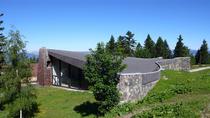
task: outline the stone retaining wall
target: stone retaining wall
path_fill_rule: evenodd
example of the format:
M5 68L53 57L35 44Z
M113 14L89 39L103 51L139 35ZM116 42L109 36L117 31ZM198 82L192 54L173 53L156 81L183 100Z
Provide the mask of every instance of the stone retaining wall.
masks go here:
M155 72L143 73L135 73L121 74L120 77L120 81L117 87L121 94L121 102L136 101L144 98L147 94L154 86L160 78L160 70L159 70Z
M162 59L156 62L163 68L161 69L174 70L183 70L185 71L190 70L191 67L190 62L190 57L176 57L178 58L168 59Z
M183 70L185 71L190 70L190 57L177 57L179 58L169 59L164 59L160 58L156 63L158 65L159 69L156 69L158 70L154 72L142 73L128 73L120 74L120 81L117 87L121 94L121 102L135 101L143 99L152 88L153 88L160 78L160 72L162 69L179 70Z

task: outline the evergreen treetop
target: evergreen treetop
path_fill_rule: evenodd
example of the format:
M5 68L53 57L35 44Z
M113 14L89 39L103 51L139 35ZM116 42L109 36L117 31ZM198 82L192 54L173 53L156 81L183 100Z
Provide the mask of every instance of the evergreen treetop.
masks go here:
M144 48L148 50L151 56L151 57L155 57L155 44L153 40L152 39L149 34L148 34L144 44Z
M116 47L115 43L115 39L113 35L112 34L109 41L106 45L106 49L111 53L115 52Z
M189 56L189 51L188 47L186 47L182 41L183 41L183 39L181 35L179 35L178 39L178 43L177 41L174 51L174 57L182 57Z
M207 64L208 62L209 55L208 52L208 45L206 41L207 40L203 40L203 42L200 48L197 52L195 57L196 59L196 63L199 64Z
M166 39L165 41L164 39L164 53L163 58L168 59L172 57L172 53L169 46Z
M164 55L164 45L165 47L164 42L161 37L159 37L155 45L156 53L156 57L163 57Z
M3 23L3 22L1 19L0 22L0 76L3 70L2 69L5 62L4 56L5 44L6 46L5 40L5 36L3 34L4 27L1 27L1 26ZM0 14L0 18L4 15L2 14Z

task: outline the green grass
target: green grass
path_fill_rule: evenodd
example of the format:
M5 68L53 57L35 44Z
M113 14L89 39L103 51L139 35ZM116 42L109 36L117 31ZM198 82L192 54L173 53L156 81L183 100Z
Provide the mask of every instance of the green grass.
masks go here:
M90 117L94 117L95 115L94 116L95 107L93 103L95 102L94 97L91 93L85 92L76 92L68 91L56 88L48 87L41 87L37 89L38 91L38 97L39 109L39 113L37 114L36 115L37 118L71 118Z
M97 105L95 104L95 100L93 94L88 92L79 92L69 91L57 88L51 87L36 87L37 91L37 99L39 111L35 115L36 118L82 118L80 117L92 118L96 117ZM2 113L0 110L0 118L6 118L7 111L3 111Z
M135 103L127 103L116 107L104 116L105 117L109 118L128 115L135 117L133 118L147 117L155 115L161 117L199 117L203 114L210 114L210 70L205 70L193 73L176 71L170 71L168 70L161 73L162 78L152 90L148 94L144 99ZM83 117L92 118L96 117L97 112L97 106L95 102L94 96L90 93L86 92L78 92L68 91L61 89L50 87L37 87L37 96L39 107L39 111L35 117L40 118L78 118ZM4 118L6 112L0 112L0 118Z
M148 117L156 115L156 117L187 117L185 118L192 117L200 117L205 110L205 114L209 114L210 116L210 107L209 109L210 103L210 70L206 70L193 73L167 70L162 72L162 78L157 84L148 94L144 99L136 103L130 103L127 105L123 105L112 110L111 113L106 114L107 117L115 117L119 115L127 115L135 117L135 118ZM176 109L181 109L177 111L185 111L183 112L177 112Z

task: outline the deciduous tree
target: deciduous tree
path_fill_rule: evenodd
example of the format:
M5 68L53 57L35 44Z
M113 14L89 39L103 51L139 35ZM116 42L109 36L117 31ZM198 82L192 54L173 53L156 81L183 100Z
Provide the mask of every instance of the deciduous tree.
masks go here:
M119 92L117 88L117 85L119 81L118 73L122 71L125 67L125 66L123 63L122 65L123 57L119 55L114 55L108 51L106 49L103 43L98 43L97 46L96 50L90 50L91 54L86 57L87 61L86 66L85 64L84 71L85 79L87 79L89 83L90 90L92 90L96 100L98 101L99 105L98 109L100 112L101 113L105 113L111 109L116 105L119 103L120 97Z
M29 61L26 56L25 48L26 44L23 41L19 32L20 31L15 31L11 30L9 34L6 47L7 51L6 53L7 61L7 66L6 71L2 75L0 79L1 83L1 88L0 88L2 92L0 98L0 102L8 107L6 107L6 110L10 112L9 113L8 117L16 118L20 117L19 115L20 113L18 112L22 111L23 118L24 117L32 117L37 109L36 97L35 90L29 82L29 78L31 75L31 70Z

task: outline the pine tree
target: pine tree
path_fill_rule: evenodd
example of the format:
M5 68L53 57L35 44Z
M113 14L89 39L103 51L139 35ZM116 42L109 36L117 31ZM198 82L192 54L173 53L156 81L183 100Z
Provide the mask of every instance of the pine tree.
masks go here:
M155 44L153 40L151 38L149 34L148 35L145 41L144 48L149 51L150 54L148 54L152 56L150 57L155 57L156 53L155 55Z
M198 49L195 56L196 64L200 64L201 60L200 59L200 49Z
M196 63L199 64L207 64L208 62L208 45L206 41L204 40L203 39L203 43L198 51L197 50L196 57Z
M140 58L147 58L151 57L151 56L148 50L143 48L139 42L136 47L135 53L135 57Z
M181 35L179 35L178 41L175 48L174 53L174 57L182 57L189 56L189 51L188 47L186 47L182 41L183 41L183 39Z
M116 48L115 44L115 40L113 35L111 35L111 37L109 41L106 45L106 49L111 53L113 53L117 50L114 48Z
M123 36L119 36L117 41L116 44L116 54L119 55L123 55L121 56L126 57L125 52L124 44L125 46L124 41L124 37Z
M125 39L125 47L124 45L125 50L125 54L128 56L134 56L134 48L136 44L136 42L134 38L134 34L130 31L129 30L126 34L124 41Z
M135 50L135 57L136 57L140 58L142 55L142 49L143 49L140 43L138 43Z
M164 42L161 37L159 37L155 45L156 53L156 57L163 57L164 55L164 48L165 50L164 46Z
M3 84L4 84L2 80L3 66L5 62L4 55L5 42L5 38L3 34L3 32L4 28L2 27L1 26L3 22L4 21L0 20L0 110L4 109L3 108L3 103L4 105L3 100L1 96L1 95L3 92L3 88L2 90ZM0 19L3 15L4 14L0 14Z
M191 52L190 57L190 61L191 65L195 65L196 63L196 58Z
M37 106L36 99L35 90L29 82L29 77L31 76L31 72L30 61L27 59L25 50L24 49L26 45L22 40L19 31L10 31L7 42L6 48L7 50L6 54L7 60L7 67L5 72L1 77L2 87L1 85L0 91L2 91L0 101L4 106L7 105L6 110L9 111L8 117L18 118L20 110L22 110L23 117L31 117L33 116L35 111L37 111Z
M163 58L168 59L172 57L172 53L166 40L164 40L164 51Z
M134 54L136 42L134 38L134 34L132 32L128 31L125 36L119 36L117 41L116 44L117 49L116 49L118 53L120 53L125 57L130 56L134 56Z
M3 70L2 70L4 62L5 62L4 55L5 41L5 35L4 37L3 32L4 28L2 27L1 26L3 22L4 21L0 20L0 76L1 74ZM3 15L4 14L0 14L0 19Z
M140 43L138 43L135 50L135 57L142 58L142 57L143 53L142 55L143 49L143 48Z

